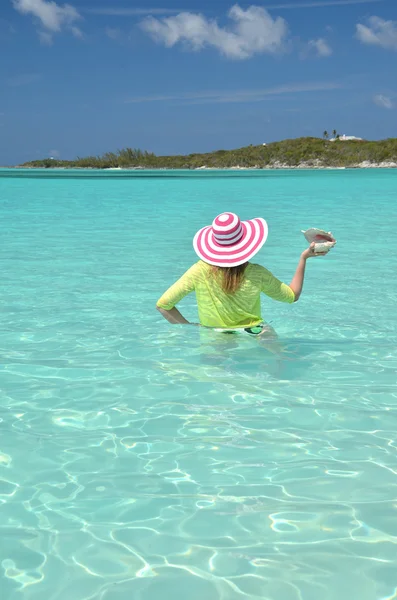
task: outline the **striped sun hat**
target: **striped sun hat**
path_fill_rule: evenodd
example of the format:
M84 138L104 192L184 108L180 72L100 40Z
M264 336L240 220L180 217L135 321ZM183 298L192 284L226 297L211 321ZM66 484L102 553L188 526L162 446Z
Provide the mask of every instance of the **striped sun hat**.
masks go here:
M241 265L250 260L260 249L266 241L268 234L268 227L266 221L262 218L257 218L246 221L240 221L239 217L233 213L226 212L217 216L211 225L200 229L194 237L193 244L195 251L200 258L205 262L212 265L224 267Z

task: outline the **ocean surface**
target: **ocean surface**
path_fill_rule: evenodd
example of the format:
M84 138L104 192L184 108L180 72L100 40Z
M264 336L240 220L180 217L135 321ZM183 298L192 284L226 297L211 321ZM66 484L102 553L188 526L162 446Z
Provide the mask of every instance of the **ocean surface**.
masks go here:
M397 598L397 296L396 211L397 170L372 170L229 172L70 172L0 171L1 274L0 303L0 593L2 600L389 600ZM191 243L195 231L225 210L237 212L243 219L262 215L269 223L269 239L255 260L289 283L306 242L300 231L313 226L332 231L339 243L328 256L309 260L301 301L291 306L263 298L263 316L278 331L281 351L269 352L248 335L226 336L191 326L170 326L155 309L156 298L196 260ZM188 296L179 307L187 318L198 321L194 296Z

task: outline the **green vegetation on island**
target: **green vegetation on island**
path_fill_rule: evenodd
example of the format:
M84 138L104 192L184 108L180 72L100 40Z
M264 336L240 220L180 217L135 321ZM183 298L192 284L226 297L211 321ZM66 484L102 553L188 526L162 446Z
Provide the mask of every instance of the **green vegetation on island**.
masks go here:
M250 168L295 167L301 166L318 168L325 167L355 167L367 164L397 164L397 137L379 141L352 140L344 141L335 132L336 140L329 140L327 132L324 132L324 138L306 137L286 140L260 145L253 145L233 150L220 150L208 153L170 156L158 156L149 152L128 148L99 156L92 156L69 161L49 158L31 161L19 166L34 168L92 168L97 169L114 168L181 169L214 168Z

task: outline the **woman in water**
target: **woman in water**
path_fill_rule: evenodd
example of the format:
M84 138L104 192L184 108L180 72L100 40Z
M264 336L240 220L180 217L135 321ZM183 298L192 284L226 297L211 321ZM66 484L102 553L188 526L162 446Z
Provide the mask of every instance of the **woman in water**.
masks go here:
M193 246L200 259L175 283L169 288L157 302L157 309L172 324L185 324L189 323L175 306L188 294L195 291L197 300L200 325L228 332L244 331L252 335L265 334L273 336L275 332L262 320L260 297L261 292L275 300L287 303L296 302L301 296L307 259L316 255L313 244L302 253L294 277L289 285L283 283L264 267L250 262L266 241L268 233L267 222L261 218L241 222L238 216L232 213L223 213L216 217L211 226L204 227L194 237Z

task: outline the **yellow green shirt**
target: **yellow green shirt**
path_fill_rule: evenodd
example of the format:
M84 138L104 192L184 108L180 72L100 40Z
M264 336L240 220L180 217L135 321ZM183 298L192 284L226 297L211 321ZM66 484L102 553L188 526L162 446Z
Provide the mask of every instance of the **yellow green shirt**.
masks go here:
M290 287L277 279L270 271L259 265L249 263L244 272L244 279L239 289L233 294L224 293L219 275L211 266L199 260L175 283L169 288L157 302L158 307L170 311L184 297L195 290L198 307L199 318L201 325L209 327L224 328L240 328L251 327L262 322L260 296L261 292L275 300L288 303L293 303L295 299L294 293Z

